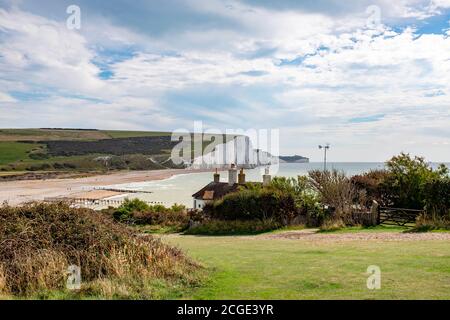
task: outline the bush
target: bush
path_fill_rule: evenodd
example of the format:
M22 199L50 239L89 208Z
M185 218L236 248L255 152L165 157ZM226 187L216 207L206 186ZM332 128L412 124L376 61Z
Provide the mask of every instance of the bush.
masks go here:
M31 171L41 171L53 169L51 165L47 163L42 163L44 164L34 164L26 168L26 170Z
M424 190L424 201L427 213L432 216L445 217L450 218L450 177L439 179L434 179L425 183Z
M443 164L438 170L433 170L427 162L421 157L417 157L411 158L409 154L402 153L398 156L394 157L386 163L387 169L389 173L382 185L383 190L386 201L389 206L413 209L423 209L426 204L426 187L429 182L447 178L448 170ZM444 197L448 197L448 194L444 195Z
M261 220L272 219L285 225L298 214L298 210L295 204L295 200L292 195L276 191L264 189L259 189L250 190L246 189L235 193L228 194L222 199L204 207L204 213L212 219L223 220Z
M127 198L124 201L115 211L113 215L116 220L123 222L133 222L133 217L134 213L143 212L147 210L149 210L150 206L145 202L141 200L136 198L131 200Z
M434 230L450 230L450 217L446 217L432 216L424 214L423 214L416 219L416 224L413 230L411 231L420 232L426 232Z
M314 191L307 177L302 176L298 176L297 179L294 178L276 177L273 179L269 188L270 189L278 191L284 194L289 194L294 197L295 203L301 214L305 215L314 216L318 215L321 211L318 194Z
M204 222L187 230L184 234L197 235L246 235L257 234L267 232L278 229L283 226L278 222L269 218L268 220L249 220L245 221L239 220L212 220Z
M56 290L65 291L68 266L75 265L81 267L83 284L80 293L107 298L118 297L150 298L154 296L153 288L147 286L153 282L158 281L167 285L196 281L193 271L197 269L196 265L188 259L178 250L163 244L151 236L139 236L128 228L115 222L106 216L89 209L75 209L64 203L54 204L33 203L20 207L1 206L0 211L0 240L2 244L0 248L0 291L4 294L11 294L19 296L28 296Z
M187 228L189 225L190 220L199 220L198 212L194 211L191 212L187 210L185 206L176 204L169 208L162 205L149 205L145 202L138 199L134 199L132 200L126 199L124 203L118 208L114 209L113 216L117 221L137 225L148 225L166 227L175 227L173 231L181 231Z
M325 232L336 231L346 227L346 224L340 219L327 219L322 223L320 227L320 231Z
M29 158L30 158L34 160L45 160L50 158L50 156L46 153L42 151L34 151L29 154Z
M385 199L385 193L383 189L383 183L388 178L389 172L385 170L371 170L371 171L358 175L353 176L351 179L352 183L358 191L365 191L367 196L367 201L366 206L370 206L373 200L384 206L388 205Z
M311 184L319 196L321 203L332 208L333 209L327 212L332 215L336 219L344 219L352 214L352 209L356 199L358 199L363 196L359 194L354 186L344 173L336 170L328 171L323 171L315 170L309 172ZM332 217L324 217L328 219Z

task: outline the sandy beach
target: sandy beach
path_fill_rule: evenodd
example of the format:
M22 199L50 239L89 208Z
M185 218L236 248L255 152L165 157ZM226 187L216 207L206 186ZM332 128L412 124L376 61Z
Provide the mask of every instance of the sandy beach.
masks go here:
M31 201L41 201L46 198L65 197L78 197L82 194L85 194L96 187L120 184L167 179L175 175L182 174L205 171L206 170L171 169L163 170L141 171L134 171L120 172L102 175L79 178L35 180L12 181L0 182L0 201L3 202L7 201L10 205L15 205Z

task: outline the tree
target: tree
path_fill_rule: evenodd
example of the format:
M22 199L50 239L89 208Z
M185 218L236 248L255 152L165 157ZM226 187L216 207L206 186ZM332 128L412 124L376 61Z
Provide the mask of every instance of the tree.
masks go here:
M391 206L398 207L416 209L423 209L425 205L425 190L428 182L445 178L448 174L448 169L442 164L437 170L433 170L429 164L425 161L423 157L417 157L412 158L409 154L402 153L394 157L386 163L388 174L385 180L381 185L383 193Z

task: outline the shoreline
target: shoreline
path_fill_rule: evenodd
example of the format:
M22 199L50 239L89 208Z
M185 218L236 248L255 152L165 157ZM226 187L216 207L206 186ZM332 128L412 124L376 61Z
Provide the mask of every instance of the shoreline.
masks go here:
M5 200L9 205L17 205L32 201L42 201L46 198L68 197L92 190L97 187L120 184L134 183L139 182L165 180L181 174L185 174L207 172L211 172L211 169L162 169L160 170L136 171L126 171L75 178L27 180L3 181L0 182L0 202L4 204Z

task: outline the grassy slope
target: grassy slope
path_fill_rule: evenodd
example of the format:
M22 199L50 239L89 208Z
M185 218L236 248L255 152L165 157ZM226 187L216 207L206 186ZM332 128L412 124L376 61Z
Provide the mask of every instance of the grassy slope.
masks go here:
M77 164L87 161L92 158L99 155L92 154L83 156L59 157L53 157L43 160L34 160L29 158L27 151L37 148L43 145L36 144L20 143L16 141L30 141L67 140L85 140L83 141L117 138L144 137L147 136L170 136L171 132L133 131L99 130L69 130L47 129L0 129L0 166L15 163L15 171L24 171L31 165L37 165L46 163L63 162L68 162ZM202 146L204 147L211 142L205 141ZM169 153L171 150L161 150ZM232 137L227 137L228 141ZM207 140L208 134L205 138Z
M211 281L204 287L188 294L187 298L202 299L421 299L450 299L450 246L446 241L404 242L384 242L380 241L332 243L328 242L311 242L281 239L264 239L260 237L211 237L176 236L165 238L168 242L175 244L186 250L190 255L214 270ZM366 285L367 276L366 270L369 265L379 265L382 272L382 290L367 290Z
M63 162L67 161L76 163L99 155L60 157L53 157L43 160L36 160L30 159L27 153L33 149L38 148L39 144L20 143L15 141L33 141L56 140L92 140L116 138L141 137L144 136L167 136L171 133L163 132L127 131L99 130L59 130L37 129L0 129L0 166L16 162L17 170L25 170L25 168L33 164L39 164L57 162Z
M0 129L0 141L6 141L29 140L37 141L48 140L92 140L116 138L142 137L147 136L166 136L171 134L167 132L139 131L102 130L69 130L47 129Z
M13 162L21 160L25 160L29 159L29 158L27 153L38 146L35 144L21 143L13 142L0 142L0 165L4 165Z
M123 138L138 137L159 136L169 136L172 134L169 132L157 132L137 131L110 131L112 130L106 131L102 130L101 132L106 134L112 138Z

